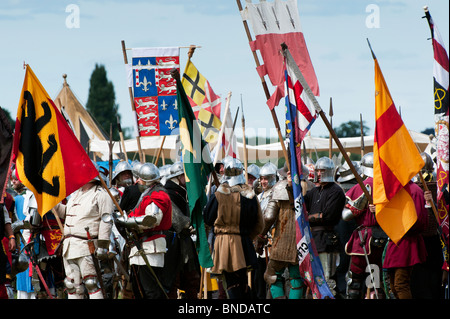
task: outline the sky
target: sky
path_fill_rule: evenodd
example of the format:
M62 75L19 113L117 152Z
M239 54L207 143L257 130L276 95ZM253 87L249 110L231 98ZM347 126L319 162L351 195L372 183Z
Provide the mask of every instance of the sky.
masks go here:
M121 43L124 39L127 48L180 46L180 68L182 72L187 61L188 46L197 45L192 61L209 82L215 93L222 97L222 111L225 107L225 98L231 91L230 108L233 118L240 106L239 119L243 105L246 136L277 136L274 121L267 105L265 95L248 42L236 1L232 0L132 0L128 1L110 0L72 1L54 0L1 0L0 5L0 36L1 42L0 75L0 106L8 110L15 119L25 73L24 62L31 67L50 96L54 99L63 87L63 74L67 74L67 82L84 107L88 98L90 76L96 64L105 66L108 78L114 86L122 127L132 127L133 122ZM423 6L427 5L448 51L449 45L449 0L297 0L303 32L320 88L320 95L317 99L325 113L329 112L330 98L333 105L333 128L349 121L359 121L361 115L370 135L374 133L374 64L367 42L368 38L377 58L395 104L400 109L403 120L408 129L419 132L434 126L433 107L433 54L428 24L424 16ZM311 128L311 136L324 137L330 133L319 117ZM276 107L277 121L283 129L285 107L281 103ZM240 119L236 129L237 137L243 136ZM270 94L274 89L266 76Z

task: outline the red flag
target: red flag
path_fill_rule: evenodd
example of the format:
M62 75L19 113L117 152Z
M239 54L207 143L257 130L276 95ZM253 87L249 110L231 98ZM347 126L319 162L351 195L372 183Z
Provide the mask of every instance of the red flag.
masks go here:
M250 43L251 51L259 50L263 60L265 63L257 68L259 76L262 77L267 74L273 86L277 87L267 103L271 110L279 103L280 99L284 97L284 78L283 57L280 51L280 47L281 43L285 43L290 49L291 54L315 96L319 96L319 86L309 54L301 27L297 4L297 0L275 0L274 2L262 1L257 5L247 1L245 9L242 13L243 18L251 21L255 36L255 40Z
M42 216L66 197L98 175L97 170L74 134L30 67L27 66L17 114L13 146L13 159L16 164L16 171L21 182L34 193L38 207L38 212Z

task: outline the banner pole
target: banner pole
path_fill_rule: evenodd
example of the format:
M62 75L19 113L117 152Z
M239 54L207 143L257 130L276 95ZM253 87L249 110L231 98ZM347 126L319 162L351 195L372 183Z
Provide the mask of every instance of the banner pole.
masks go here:
M145 157L141 147L140 137L139 133L139 129L136 130L138 130L136 138L137 143L140 162L143 163L145 162ZM128 87L131 105L131 108L135 116L136 126L137 124L136 111L134 101L132 89L131 87ZM126 52L125 41L123 40L121 41L122 47L122 49L124 60L125 65L128 65L128 61Z

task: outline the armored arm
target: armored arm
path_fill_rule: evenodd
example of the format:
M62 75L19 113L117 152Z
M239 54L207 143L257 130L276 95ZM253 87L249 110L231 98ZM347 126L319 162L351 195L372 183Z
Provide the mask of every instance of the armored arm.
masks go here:
M280 209L280 205L278 201L274 200L270 200L264 212L264 227L262 232L262 236L268 233L270 229L274 224L279 214Z

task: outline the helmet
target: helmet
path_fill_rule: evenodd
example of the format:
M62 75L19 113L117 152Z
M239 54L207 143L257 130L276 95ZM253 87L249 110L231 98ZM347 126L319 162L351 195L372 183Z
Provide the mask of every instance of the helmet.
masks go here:
M309 168L304 164L302 164L302 176L301 180L305 181L306 180L308 179L309 173Z
M136 160L132 162L131 167L132 165L132 171L133 175L137 180L139 177L139 170L140 168L143 164L140 162Z
M243 169L244 169L242 164L238 159L234 158L230 158L226 160L224 160L224 174L222 178L221 179L221 183L228 183L229 186L232 186L240 184L245 184L245 177L243 173Z
M421 155L423 160L425 164L423 168L422 169L422 173L428 172L431 173L434 171L434 163L431 157L428 153L424 152L422 152Z
M132 170L132 166L126 161L120 161L116 166L113 172L112 179L113 184L115 179L120 173L121 173L125 171L130 171L131 174ZM125 183L129 185L132 184L132 181L125 181Z
M267 177L268 181L268 186L271 187L275 185L276 181L277 169L276 165L270 162L267 162L260 170L260 177L262 176Z
M145 163L140 167L138 177L148 185L155 181L160 179L160 174L159 170L155 164L151 163Z
M324 170L324 171L321 175L320 182L334 182L334 177L335 167L334 163L330 158L326 157L322 157L316 162L315 167L315 173L314 182L319 182L318 176L317 173L318 170Z
M343 165L339 166L338 170L339 176L337 180L340 183L349 181L355 178L355 177L349 166L347 162L346 161ZM352 161L352 163L355 169L358 173L360 175L362 174L362 170L358 162L354 161Z
M257 179L259 178L260 168L255 164L251 164L251 165L247 167L247 173L253 176Z
M366 176L373 177L373 152L371 152L364 155L361 160L361 167L362 173Z
M172 179L170 178L176 177L180 175L184 174L184 166L182 162L180 161L178 161L176 162L170 166L170 169L169 174L167 177L167 179Z
M107 177L109 173L107 169L106 168L99 165L95 162L96 161L91 160L93 164L99 173L99 174L105 183L108 183L108 181ZM97 176L95 177L94 177L92 181L100 181L99 177Z

